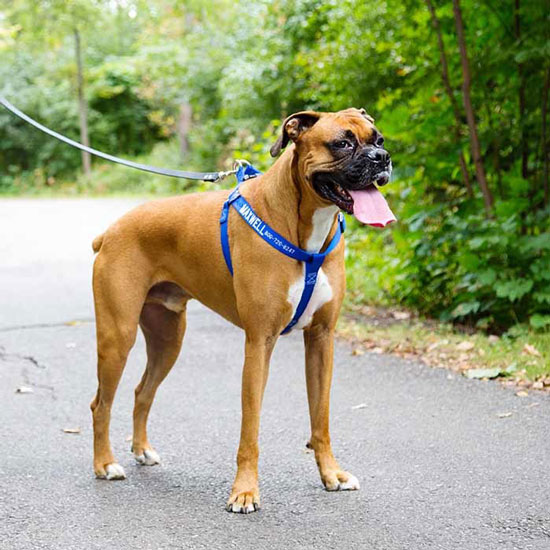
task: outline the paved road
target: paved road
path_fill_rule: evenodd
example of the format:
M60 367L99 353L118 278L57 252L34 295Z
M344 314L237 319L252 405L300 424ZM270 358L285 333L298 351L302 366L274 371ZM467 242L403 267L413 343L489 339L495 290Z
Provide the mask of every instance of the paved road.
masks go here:
M144 344L140 338L131 356L115 403L112 436L115 450L129 477L125 482L95 481L91 467L91 426L88 405L95 390L94 324L90 292L91 238L137 201L119 200L0 200L0 448L0 549L141 549L204 548L420 550L550 549L550 398L537 394L522 399L497 385L448 377L448 373L383 355L352 356L346 343L337 347L332 412L333 439L336 455L363 483L358 493L327 493L321 487L313 457L303 449L308 436L301 340L299 333L280 340L274 356L262 420L261 459L262 511L249 516L227 514L223 508L232 480L239 429L239 387L243 337L241 332L198 305L191 308L184 352L157 396L151 419L151 439L164 460L162 466L150 468L134 466L127 439L131 429L132 393L144 366ZM34 394L15 394L20 385L32 386ZM62 429L79 427L81 435L63 433ZM77 319L87 322L70 326L62 324Z

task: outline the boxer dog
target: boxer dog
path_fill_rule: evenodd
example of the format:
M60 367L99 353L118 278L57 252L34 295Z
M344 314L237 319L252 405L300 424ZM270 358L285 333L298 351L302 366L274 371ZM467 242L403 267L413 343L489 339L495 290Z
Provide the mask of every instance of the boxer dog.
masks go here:
M242 420L235 481L226 507L228 511L246 513L258 510L260 503L257 466L260 412L272 351L280 333L293 316L304 287L304 263L288 257L271 247L234 212L229 212L228 229L234 276L227 270L220 243L220 215L228 190L190 194L143 204L125 215L93 241L93 250L98 253L94 264L93 285L96 320L98 363L98 391L91 405L94 431L94 468L97 478L123 479L126 474L113 455L109 439L110 412L115 393L139 324L146 340L147 366L135 393L132 451L138 463L145 465L159 464L159 456L150 444L147 433L147 419L157 389L177 359L185 332L187 301L196 299L246 332L242 384ZM241 194L268 225L298 247L318 254L336 232L338 211L354 214L363 223L382 227L395 218L375 184L384 185L390 178L391 164L382 136L364 110L351 109L333 113L306 111L293 114L284 121L281 135L270 151L274 157L286 150L265 174L241 184ZM314 451L322 482L328 491L360 489L358 480L339 465L332 453L329 431L329 398L333 365L334 330L345 291L344 238L326 258L318 275L311 300L294 329L303 329L307 386L311 428L310 448Z

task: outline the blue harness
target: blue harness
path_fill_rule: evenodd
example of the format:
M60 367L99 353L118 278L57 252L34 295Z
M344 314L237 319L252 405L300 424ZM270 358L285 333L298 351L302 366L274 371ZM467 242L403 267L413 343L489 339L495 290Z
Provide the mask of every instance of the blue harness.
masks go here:
M250 165L241 165L235 174L238 182L236 187L230 194L223 206L220 218L220 233L222 250L226 264L233 277L233 271L228 234L228 219L230 207L232 205L245 222L264 240L278 251L294 259L305 263L305 280L304 289L293 318L281 334L286 334L294 327L307 307L313 292L317 279L318 273L326 257L337 245L345 229L345 222L342 212L338 214L338 225L335 234L324 252L320 253L310 253L294 245L267 225L254 211L251 206L240 193L239 186L243 181L256 177L261 173Z

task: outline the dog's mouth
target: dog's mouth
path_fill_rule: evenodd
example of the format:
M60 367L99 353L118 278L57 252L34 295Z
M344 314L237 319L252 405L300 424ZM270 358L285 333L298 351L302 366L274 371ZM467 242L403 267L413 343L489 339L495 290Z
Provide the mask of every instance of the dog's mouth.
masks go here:
M344 184L341 173L321 172L314 174L313 181L313 186L316 192L323 198L333 203L348 214L352 214L362 223L378 227L383 227L396 220L395 216L375 184L384 185L389 182L389 173L385 171L377 174L374 180L359 186L354 190Z
M347 189L338 181L339 179L337 175L329 172L321 172L314 174L313 185L316 192L323 198L333 203L348 214L353 214L353 199Z

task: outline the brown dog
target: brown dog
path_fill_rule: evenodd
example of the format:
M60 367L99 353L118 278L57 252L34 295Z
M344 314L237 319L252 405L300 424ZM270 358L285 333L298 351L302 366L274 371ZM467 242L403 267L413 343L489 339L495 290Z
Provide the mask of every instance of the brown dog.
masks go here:
M109 438L110 410L128 354L135 341L138 324L145 335L148 359L144 375L135 392L134 425L132 450L139 464L154 465L160 460L147 438L146 423L155 393L177 359L186 328L186 302L193 297L246 331L242 389L242 424L237 473L227 505L229 511L247 513L257 510L260 504L257 470L260 409L272 351L280 333L292 318L304 286L304 265L272 248L234 212L230 212L228 228L234 277L228 272L221 250L219 217L228 191L216 191L160 200L142 205L122 217L92 243L96 253L93 281L97 329L98 363L98 391L91 405L94 430L94 466L96 477L121 480L126 475L112 454ZM383 145L383 139L364 110L350 109L335 113L300 112L285 119L281 136L271 151L275 157L292 139L293 143L265 174L241 184L241 193L267 224L294 244L311 252L320 252L336 230L337 212L342 209L373 225L384 225L395 218L373 183L387 184L392 165ZM311 443L323 483L328 491L359 489L357 478L340 468L332 453L329 432L329 397L332 373L334 331L345 289L344 246L343 239L324 261L307 308L295 328L304 330L307 387L311 424Z

